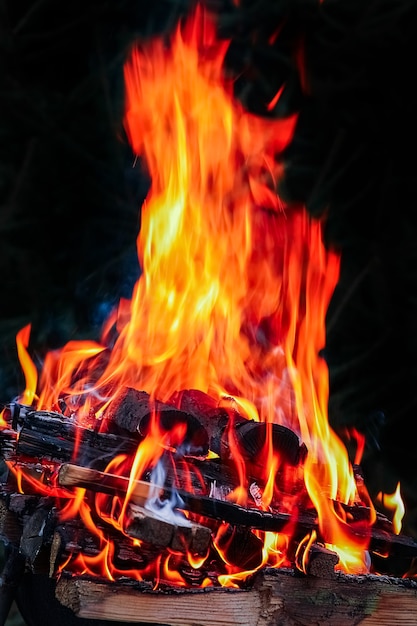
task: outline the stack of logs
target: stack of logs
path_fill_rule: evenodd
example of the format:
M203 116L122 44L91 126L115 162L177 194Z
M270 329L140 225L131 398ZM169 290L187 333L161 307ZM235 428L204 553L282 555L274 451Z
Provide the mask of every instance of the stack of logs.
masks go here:
M9 464L24 470L23 490L14 472L6 472L0 496L0 538L7 546L10 557L2 576L12 590L23 572L43 573L56 580L56 598L81 618L113 620L123 601L125 622L136 622L140 613L142 622L174 624L234 624L251 625L321 623L343 623L383 624L388 611L375 611L380 598L388 598L397 619L399 603L404 611L417 608L417 586L410 577L400 580L410 569L417 554L417 545L411 538L394 534L390 520L380 513L371 530L369 550L373 570L385 576L346 576L334 571L339 558L322 544L316 515L303 488L302 467L308 451L293 431L279 425L271 426L272 445L281 460L276 479L288 485L288 473L293 477L292 488L300 505L296 516L280 507L280 488L268 511L261 506L263 481L261 453L267 438L267 425L244 419L232 404L221 407L200 391L183 391L168 403L154 401L145 393L128 388L111 404L102 420L79 420L62 406L62 412L40 411L14 403L3 410L3 427L0 431L0 454ZM87 499L98 493L123 497L129 491L125 534L92 513L97 533L88 529L80 518L62 521L59 508L73 497L73 487L84 487ZM164 484L159 484L150 472L131 484L127 478L104 470L117 453L133 460L138 446L153 429L153 416L157 415L161 441L166 442ZM113 581L72 574L61 567L71 555L98 556L103 548L99 534L113 542L112 561L118 574ZM258 568L262 561L262 543L253 530L281 532L292 522L292 540L285 569ZM217 578L226 571L211 542L220 524L228 524L224 539L224 558L238 569L257 571L234 590L221 588ZM160 575L156 591L155 580L139 582L132 572L141 572L161 554L169 554L186 587L181 590ZM240 483L232 457L234 448L245 461L252 507L243 507L226 498ZM361 502L343 509L352 520L352 534L366 532L361 520L369 518L369 509ZM206 558L202 567L193 569L185 554ZM305 595L315 593L317 601L312 605ZM314 533L316 542L306 544L305 538ZM156 505L148 507L150 498ZM140 539L140 545L129 538Z

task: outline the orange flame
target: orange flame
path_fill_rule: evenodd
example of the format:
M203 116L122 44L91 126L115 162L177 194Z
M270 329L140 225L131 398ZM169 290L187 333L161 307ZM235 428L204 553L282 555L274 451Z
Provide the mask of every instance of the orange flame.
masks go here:
M296 114L284 119L263 119L246 112L233 95L233 82L225 78L224 63L229 41L218 40L213 19L199 8L185 23L179 25L168 44L159 38L134 47L125 66L126 101L125 128L134 153L142 156L152 182L144 205L137 249L142 271L130 301L121 301L117 319L111 316L102 338L102 345L90 341L74 342L46 356L37 408L55 408L63 396L70 410L82 419L94 414L97 420L122 387L141 389L166 403L177 390L194 389L208 393L221 404L232 399L243 417L268 424L266 440L261 453L264 487L256 502L261 509L273 506L281 460L273 447L270 432L273 424L280 424L294 431L307 446L308 454L303 470L304 485L317 514L320 538L340 556L340 569L356 572L367 571L367 547L370 533L355 534L338 503L349 504L357 500L357 487L346 449L328 424L328 370L320 352L325 344L325 315L339 275L339 256L323 246L321 223L310 218L302 207L286 207L276 191L283 173L282 152L291 141L297 120ZM265 564L277 567L287 563L287 552L292 522L285 533L252 533L261 555L246 568L227 557L228 529L222 525L216 529L214 547L224 560L225 573L217 577L221 585L234 586ZM78 571L92 572L100 561L107 576L113 578L111 542L98 531L81 489L63 512L63 518L72 516L77 507L87 527L98 535L103 551L93 557L78 556ZM151 428L128 471L121 461L119 470L135 480L148 468L156 465L166 442L155 414ZM25 404L36 400L36 371L27 353L29 327L18 333L19 357L26 376ZM249 486L245 463L229 428L229 443L240 484L228 498L246 506ZM176 557L162 555L140 574L187 584L175 567ZM122 532L129 493L123 503L96 498L96 512ZM108 329L115 322L119 333L111 350L105 348ZM299 489L282 501L283 509L296 511ZM203 564L190 555L189 565L198 570ZM283 479L295 483L298 470ZM283 90L279 91L268 107L273 108ZM203 575L203 586L212 583Z
M393 515L392 520L393 527L396 534L400 533L402 525L402 521L405 513L405 509L400 490L400 483L398 483L395 491L391 494L387 494L379 492L376 498L376 500L382 504L385 508L392 512Z
M31 324L28 324L17 333L16 340L18 356L20 362L25 376L26 387L19 400L23 404L31 406L36 396L36 391L38 379L37 369L31 359L27 349L28 348L31 328Z

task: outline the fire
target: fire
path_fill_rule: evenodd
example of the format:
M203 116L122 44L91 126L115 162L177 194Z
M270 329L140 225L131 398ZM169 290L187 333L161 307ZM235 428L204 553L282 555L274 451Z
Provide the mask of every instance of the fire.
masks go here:
M28 354L29 326L18 333L18 353L27 380L21 403L56 411L65 399L66 415L76 415L81 424L92 417L100 423L105 410L124 387L142 390L161 401L169 403L179 390L192 389L206 393L221 406L233 406L242 416L265 425L265 437L260 454L262 490L249 482L247 464L231 427L227 434L232 462L240 483L228 498L240 505L269 510L280 497L282 509L291 513L289 525L281 533L256 531L251 534L259 556L238 562L230 556L234 537L226 523L215 528L213 548L223 564L216 584L234 587L261 567L289 565L288 545L302 505L318 513L318 532L324 543L340 555L339 569L358 573L368 571L367 550L373 511L356 534L338 503L349 505L358 501L357 486L345 447L328 425L328 370L320 351L325 345L325 315L339 275L339 255L323 246L321 223L310 218L302 207L286 207L276 191L283 169L281 155L293 136L297 120L296 114L283 119L261 118L247 112L233 95L233 80L225 75L225 57L230 42L218 39L213 18L199 8L184 24L179 24L169 42L159 38L134 46L125 65L126 107L124 122L129 142L149 173L151 186L143 207L137 250L142 271L130 301L123 301L108 321L100 344L92 341L73 342L46 357L38 389L37 371ZM116 577L112 547L94 521L94 513L123 533L131 484L148 470L156 467L162 454L174 454L185 434L179 431L162 432L155 413L149 433L131 460L117 458L106 470L130 476L126 499L98 495L94 505L88 504L84 490L76 490L61 517L68 520L77 510L88 528L97 535L101 551L92 558L80 555L69 564L76 571ZM305 462L297 468L288 468L273 444L274 424L290 428L308 448ZM174 585L188 585L178 568L179 556L168 550L134 577L170 580ZM188 566L202 571L200 586L214 584L205 569L206 558L188 555ZM307 548L317 531L303 541L302 570L306 567ZM117 340L111 346L106 338L112 325L117 331Z
M31 326L28 325L19 331L16 337L16 341L19 360L25 375L26 383L26 387L21 397L21 402L30 406L33 402L35 395L38 379L37 369L31 359L27 350L29 342Z
M399 534L402 526L402 521L405 511L405 509L400 490L400 483L398 483L395 491L391 494L384 494L381 492L377 494L376 500L382 504L386 508L392 512L394 533Z

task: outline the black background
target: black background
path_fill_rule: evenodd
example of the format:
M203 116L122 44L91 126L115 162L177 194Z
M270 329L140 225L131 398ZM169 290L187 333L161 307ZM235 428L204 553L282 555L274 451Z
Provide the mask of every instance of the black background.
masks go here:
M300 116L294 141L287 154L287 176L282 192L289 200L304 201L312 215L327 213L326 242L339 248L342 255L341 277L329 310L327 342L324 352L330 368L330 420L336 430L352 424L366 434L368 443L362 467L371 492L393 491L400 480L407 509L404 531L417 537L417 486L415 421L417 417L417 284L416 129L415 62L417 58L417 2L409 0L275 0L241 1L239 8L224 0L210 2L217 12L222 32L233 39L227 62L240 77L236 82L236 95L252 110L262 115L278 115L296 109ZM52 0L0 0L0 341L0 401L7 402L22 389L22 376L15 353L15 334L25 323L33 323L31 348L38 356L72 338L97 337L106 315L121 296L128 296L139 272L134 242L140 225L139 207L149 185L133 158L122 129L123 94L122 67L128 48L135 38L166 31L194 5L191 1L75 0L69 3ZM304 41L307 91L302 87L294 60L294 53ZM286 86L280 110L268 114L266 104L284 81ZM267 38L280 26L281 34L272 46Z

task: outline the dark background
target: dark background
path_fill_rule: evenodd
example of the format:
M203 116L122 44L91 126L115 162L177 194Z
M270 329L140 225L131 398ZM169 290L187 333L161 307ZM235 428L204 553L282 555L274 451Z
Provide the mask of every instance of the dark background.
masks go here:
M289 200L303 201L314 216L327 212L326 242L339 248L342 255L341 277L329 310L327 344L324 352L330 368L330 421L340 433L346 425L355 426L368 436L363 468L370 492L393 491L400 480L407 510L403 531L417 538L417 486L415 422L417 415L417 293L416 130L415 61L417 57L417 3L413 0L286 0L242 0L238 9L228 0L210 2L218 13L222 32L233 39L227 62L238 75L236 94L248 108L262 115L280 115L296 109L300 115L294 141L287 155L287 176L282 192ZM74 338L98 338L102 321L121 296L128 297L139 272L135 244L140 219L138 210L149 185L132 156L122 129L123 93L122 68L129 46L137 36L149 36L167 30L194 5L191 1L75 0L69 3L52 0L0 0L0 402L8 402L22 389L23 381L15 350L15 334L24 324L33 323L31 349L37 356ZM266 105L283 82L287 85L279 109L268 114ZM304 49L305 75L302 81L296 63ZM281 33L274 44L268 44L268 38L281 25Z

